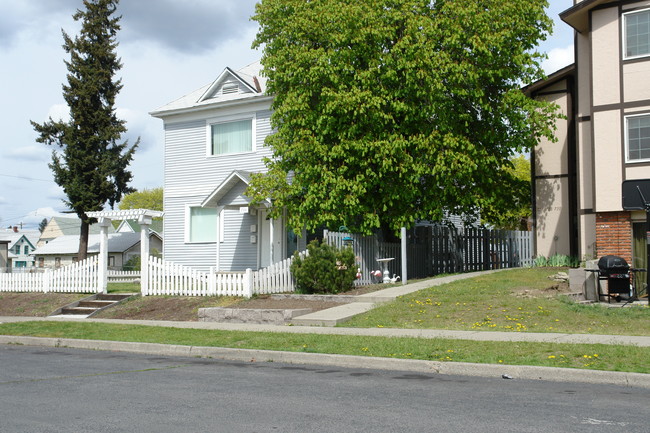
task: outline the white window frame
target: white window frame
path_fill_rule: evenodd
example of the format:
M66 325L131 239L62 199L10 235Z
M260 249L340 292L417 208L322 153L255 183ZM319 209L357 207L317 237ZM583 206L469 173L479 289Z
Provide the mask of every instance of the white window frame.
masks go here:
M631 15L642 13L650 13L650 8L643 8L645 9L634 10L627 12L623 13L623 20L622 31L623 33L622 38L622 42L623 48L622 46L623 59L626 60L648 57L650 56L650 48L648 53L632 56L627 56L627 17Z
M256 113L246 113L248 114L231 115L208 119L206 122L206 156L216 158L235 155L246 154L256 152ZM212 125L241 121L245 120L251 120L251 150L249 151L238 152L219 154L212 154Z
M191 208L199 208L202 206L198 204L187 204L185 207L184 242L187 244L212 244L216 243L220 235L218 230L217 232L217 239L212 241L190 241L191 217ZM220 226L219 221L220 215L218 211L216 220L217 228Z
M630 159L629 138L629 131L628 122L630 118L643 117L650 117L650 112L646 112L644 113L639 113L627 115L624 117L625 139L625 159L626 163L645 163L650 162L650 158L640 159Z

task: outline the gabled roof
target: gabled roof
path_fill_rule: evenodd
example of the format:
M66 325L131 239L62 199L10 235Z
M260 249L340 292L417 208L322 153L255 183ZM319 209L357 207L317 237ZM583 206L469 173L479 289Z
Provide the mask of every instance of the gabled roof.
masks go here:
M74 217L69 218L65 217L52 217L48 223L48 227L51 224L56 225L61 231L65 235L79 235L81 228L81 219ZM98 224L93 224L89 226L89 234L100 234L100 228ZM113 228L109 226L109 232L114 232ZM41 235L47 231L47 225L45 229Z
M16 243L20 242L21 238L25 238L26 243L27 241L31 247L34 248L40 236L40 232L36 230L27 230L19 232L12 232L0 233L0 239L9 241L9 249L13 248Z
M141 227L139 223L135 220L122 220L121 222L116 230L119 233L123 232L136 233L140 233ZM156 232L161 238L163 234L163 220L154 219L149 227L150 231Z
M234 71L228 67L227 67L216 80L210 85L205 93L200 97L198 102L202 102L211 99L233 97L231 96L247 93L260 93L259 83L256 86L254 81L250 83L245 80ZM230 89L233 91L227 92L225 89ZM231 85L231 87L226 87L227 85Z
M561 13L560 14L560 18L580 33L584 33L589 31L589 12L596 7L608 3L619 3L618 1L610 0L584 0Z
M261 65L259 60L236 71L228 67L222 72L216 80L190 93L149 113L155 117L164 117L168 115L209 108L217 104L241 103L260 98L272 99L265 94L266 90L266 79L260 76ZM232 88L224 92L224 86L232 83L239 85L237 89Z
M77 254L79 247L79 235L67 235L61 236L51 241L47 244L35 250L32 254L36 255ZM140 233L112 233L108 235L108 253L122 253L129 249L140 242ZM88 242L88 253L91 254L99 253L100 249L100 241L101 235L90 235ZM155 232L150 235L160 237Z
M242 181L245 185L250 185L250 177L251 173L246 171L235 170L201 203L201 207L216 207L224 196L236 185Z
M575 63L574 63L563 68L548 75L545 79L539 80L521 89L526 95L531 96L538 92L542 89L547 87L564 78L570 76L575 75Z

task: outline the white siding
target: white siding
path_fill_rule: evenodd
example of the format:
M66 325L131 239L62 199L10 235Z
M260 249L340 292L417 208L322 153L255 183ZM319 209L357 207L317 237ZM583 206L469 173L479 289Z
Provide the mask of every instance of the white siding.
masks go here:
M247 268L258 269L258 250L259 240L256 233L251 233L250 226L257 224L257 217L246 213L242 214L237 210L232 210L226 209L224 213L225 226L224 229L224 242L220 244L221 260L221 270L243 271ZM255 243L251 243L251 236L255 236Z
M164 259L204 270L216 265L217 243L185 243L185 210L187 205L198 205L235 170L258 172L266 171L261 158L271 155L270 149L264 147L264 139L271 132L269 110L256 111L256 152L230 155L212 156L207 154L206 144L207 136L206 119L214 119L222 115L232 115L232 111L224 112L217 108L202 113L202 117L180 122L165 121L165 160L164 205L165 214L164 229L165 234L164 251ZM253 245L250 241L250 224L256 224L257 218L250 215L227 211L225 231L225 241L220 245L221 255L221 270L242 270L248 267L257 268L257 248L259 241ZM243 193L243 185L234 188L229 195L237 196ZM237 232L241 228L241 233Z

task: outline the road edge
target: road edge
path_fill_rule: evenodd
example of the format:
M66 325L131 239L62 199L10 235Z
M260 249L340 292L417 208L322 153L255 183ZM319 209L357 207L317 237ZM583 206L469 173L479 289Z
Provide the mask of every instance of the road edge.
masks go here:
M0 335L0 344L112 351L164 356L196 357L245 362L275 362L291 364L327 366L332 367L404 371L420 373L482 377L581 383L603 384L650 389L650 374L531 366L430 361L346 355L261 350L148 343L93 340Z

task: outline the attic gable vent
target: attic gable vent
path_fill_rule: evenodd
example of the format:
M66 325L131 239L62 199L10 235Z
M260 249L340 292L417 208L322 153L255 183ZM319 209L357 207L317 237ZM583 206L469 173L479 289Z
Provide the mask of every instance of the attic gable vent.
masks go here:
M231 94L235 94L239 93L239 84L237 83L226 83L222 86L221 93L222 95Z

